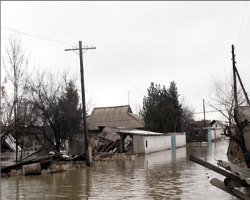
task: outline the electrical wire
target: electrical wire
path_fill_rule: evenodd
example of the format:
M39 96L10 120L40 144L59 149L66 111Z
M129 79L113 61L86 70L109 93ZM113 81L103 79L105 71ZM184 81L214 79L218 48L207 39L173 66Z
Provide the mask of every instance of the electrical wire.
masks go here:
M250 14L249 17L246 27L245 32L243 36L243 39L241 43L239 52L238 57L239 58L242 48L244 40L245 40L245 38L248 28L250 20Z
M248 5L248 0L246 3L244 14L242 23L239 36L238 42L239 46L239 50L238 57L239 58L243 44L243 43L245 39L246 33L247 32L250 20L250 14L246 25L245 31L243 35L243 40L242 38L241 44L239 44L240 40L240 37L242 32L243 26L244 21L245 23L245 14L248 12L246 12Z
M72 45L72 43L67 42L53 39L49 38L47 38L43 37L28 33L20 31L5 27L1 26L1 29L3 29L14 32L18 33L32 37L35 37L36 38L45 40L54 42L62 44Z
M228 110L217 110L215 111L205 111L205 112L206 113L219 112L226 111ZM199 114L204 113L204 112L195 112L197 113L192 113L195 114Z
M241 25L240 32L238 40L237 45L239 45L240 39L242 32L243 25L245 20L245 18L247 7L248 2L247 0L244 12L243 19Z
M36 45L51 46L58 46L58 44L50 44L40 43L27 41L22 39L22 43L31 44ZM5 40L7 41L10 39L1 37L1 40ZM64 46L66 45L60 44L60 46Z
M1 29L3 29L14 32L29 36L30 37L34 37L40 39L58 43L65 45L65 44L69 45L73 45L72 43L64 42L66 41L61 41L49 38L47 38L43 37L28 33L17 30L16 30L9 28L1 26ZM141 92L131 84L121 75L116 71L110 67L110 65L106 63L106 62L102 60L100 63L104 64L103 66L125 82L131 87L135 89L137 92L143 96L145 95ZM22 42L28 43L40 45L47 45L45 44L37 43L24 41ZM0 39L9 40L6 38L2 38ZM100 54L101 56L101 53L102 52L98 51ZM51 44L46 44L49 45ZM100 57L99 58L100 60Z
M123 80L125 83L134 89L140 94L143 96L146 96L143 93L131 84L119 73L116 71L106 62L99 56L100 57L93 57L92 60L97 58L99 63L105 68L111 72L116 76ZM99 54L100 56L101 54L101 53L98 49L97 51Z

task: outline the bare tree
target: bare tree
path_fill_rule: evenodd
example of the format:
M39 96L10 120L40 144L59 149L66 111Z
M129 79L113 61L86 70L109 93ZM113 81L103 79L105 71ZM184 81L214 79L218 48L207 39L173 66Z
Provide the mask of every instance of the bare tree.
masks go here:
M4 138L5 140L5 138L8 134L13 132L14 121L13 114L13 108L14 110L13 104L13 100L9 98L6 92L5 86L1 86L1 145Z
M33 109L36 116L35 116L28 126L38 129L43 133L45 140L50 148L55 151L60 152L60 147L64 139L68 137L70 133L79 131L80 122L81 118L81 110L79 107L79 97L73 81L68 80L66 75L61 76L57 76L51 73L43 71L44 72L38 71L33 80L30 81L29 88L32 97L31 101L33 105Z
M26 110L21 108L23 108L27 93L27 87L28 67L28 59L25 54L25 52L22 46L20 37L17 35L10 36L8 45L5 48L5 52L4 52L6 56L2 58L3 62L3 66L6 72L6 76L4 84L5 84L4 109L5 115L4 113L5 121L5 129L2 130L8 132L4 132L8 134L10 130L6 129L12 129L16 139L16 163L17 161L17 155L19 143L19 139L21 135L21 131L20 127L25 123L25 113L22 112ZM8 89L8 93L6 92Z
M241 161L244 161L243 165L247 165L249 168L250 164L248 159L245 158L248 156L248 151L246 146L246 142L244 138L243 134L245 130L244 129L249 123L247 119L243 117L242 118L244 109L238 109L246 107L247 99L243 91L242 87L237 87L237 93L234 87L238 80L234 84L233 78L230 78L223 82L217 80L213 82L213 89L211 94L210 99L209 105L218 111L228 120L228 124L225 128L225 135L230 137L230 141L227 154L229 161L233 163L241 163ZM237 97L237 101L235 101L235 97Z
M233 79L231 78L226 77L225 81L221 80L214 80L213 82L212 89L210 93L211 94L208 101L208 105L215 109L215 110L219 112L227 119L229 126L231 126L235 123L234 116L235 103L233 85ZM237 94L238 98L239 105L243 105L246 101L244 98L241 88L238 88Z

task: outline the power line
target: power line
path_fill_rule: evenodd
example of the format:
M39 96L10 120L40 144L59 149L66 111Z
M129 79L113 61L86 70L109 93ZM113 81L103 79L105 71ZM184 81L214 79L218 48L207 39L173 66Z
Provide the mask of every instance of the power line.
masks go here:
M111 71L126 82L126 83L136 90L137 92L143 96L146 96L142 93L144 92L142 92L137 88L132 85L120 74L116 71L110 67L109 70ZM98 51L102 57L103 56L105 59L105 55L103 54L101 53L103 52ZM112 55L111 53L110 55ZM116 64L115 62L114 64Z
M239 44L240 41L240 37L242 32L243 24L245 20L246 11L247 9L248 1L246 1L246 4L244 12L243 19L241 25L240 32L237 44Z
M238 57L239 57L242 47L243 43L245 39L246 33L248 29L249 21L250 23L250 14L249 17L245 31L242 42L240 48L239 54Z
M62 44L72 45L72 43L67 42L53 39L49 38L47 38L39 36L33 34L27 33L20 31L5 27L1 26L1 29L3 29L18 33L32 37L35 37L36 38L45 40L54 42Z
M22 39L22 43L31 44L32 45L36 45L51 46L62 46L60 45L64 46L66 45L60 44L61 45L55 44L50 44L52 43L48 44L50 43L44 44L46 43L41 43L33 42L25 40ZM10 39L1 37L1 40L5 40L7 41Z
M100 63L101 63L107 66L103 66L115 75L121 79L125 82L126 82L126 84L133 88L140 94L143 96L145 96L144 94L131 84L120 74L118 72L111 68L109 64L108 64L103 60L99 57L100 61ZM97 52L101 53L100 52L100 51L97 50Z
M49 38L47 38L43 37L28 33L17 30L16 30L9 28L1 26L1 29L3 29L18 33L32 37L35 37L36 38L45 40L54 42L62 44L68 44L73 45L70 43L66 42L53 39ZM144 96L145 95L141 92L131 84L122 76L117 72L111 68L109 67L106 68L109 70L124 81L129 85L134 88L137 92ZM107 67L109 65L107 64L103 62L102 63L106 64ZM5 39L7 38L2 38ZM30 43L32 43L31 41ZM34 42L33 44L35 44Z
M205 111L205 113L208 113L217 112L228 111L226 110L217 110L215 111ZM197 112L192 114L199 114L204 113L203 110L202 112Z
M243 43L245 39L246 33L247 32L250 20L250 14L247 22L245 31L243 37L240 47L239 53L238 54L238 58L239 58L241 51ZM248 2L247 1L247 3L248 3Z

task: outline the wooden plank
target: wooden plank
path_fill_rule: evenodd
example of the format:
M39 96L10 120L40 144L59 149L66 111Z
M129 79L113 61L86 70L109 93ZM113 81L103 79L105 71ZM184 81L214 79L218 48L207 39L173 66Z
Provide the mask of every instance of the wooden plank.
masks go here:
M238 166L233 164L226 161L220 160L219 161L218 159L217 164L220 166L232 172L232 173L237 175L243 180L245 179L247 181L246 179L249 178L250 178L250 169L248 168L241 168Z
M223 182L216 178L212 178L214 179L211 179L210 183L214 186L224 191L224 192L228 192L227 193L232 195L238 198L238 199L245 200L250 200L250 197L249 197L241 192L235 189L230 189L225 186Z
M218 173L228 178L233 180L233 181L237 182L241 185L244 186L248 186L248 185L245 180L240 179L239 177L220 168L205 161L195 157L192 155L190 155L189 160L190 160L205 167Z

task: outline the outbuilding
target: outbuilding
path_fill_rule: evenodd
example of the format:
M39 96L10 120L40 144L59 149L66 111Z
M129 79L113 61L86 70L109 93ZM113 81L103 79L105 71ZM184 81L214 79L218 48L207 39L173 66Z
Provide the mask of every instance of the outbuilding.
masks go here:
M135 154L146 154L165 150L172 149L178 147L185 146L186 144L186 134L184 133L161 133L142 130L132 129L134 130L127 130L124 129L117 132L120 136L120 151L122 152L124 148L123 140L129 135L132 139L132 153Z

